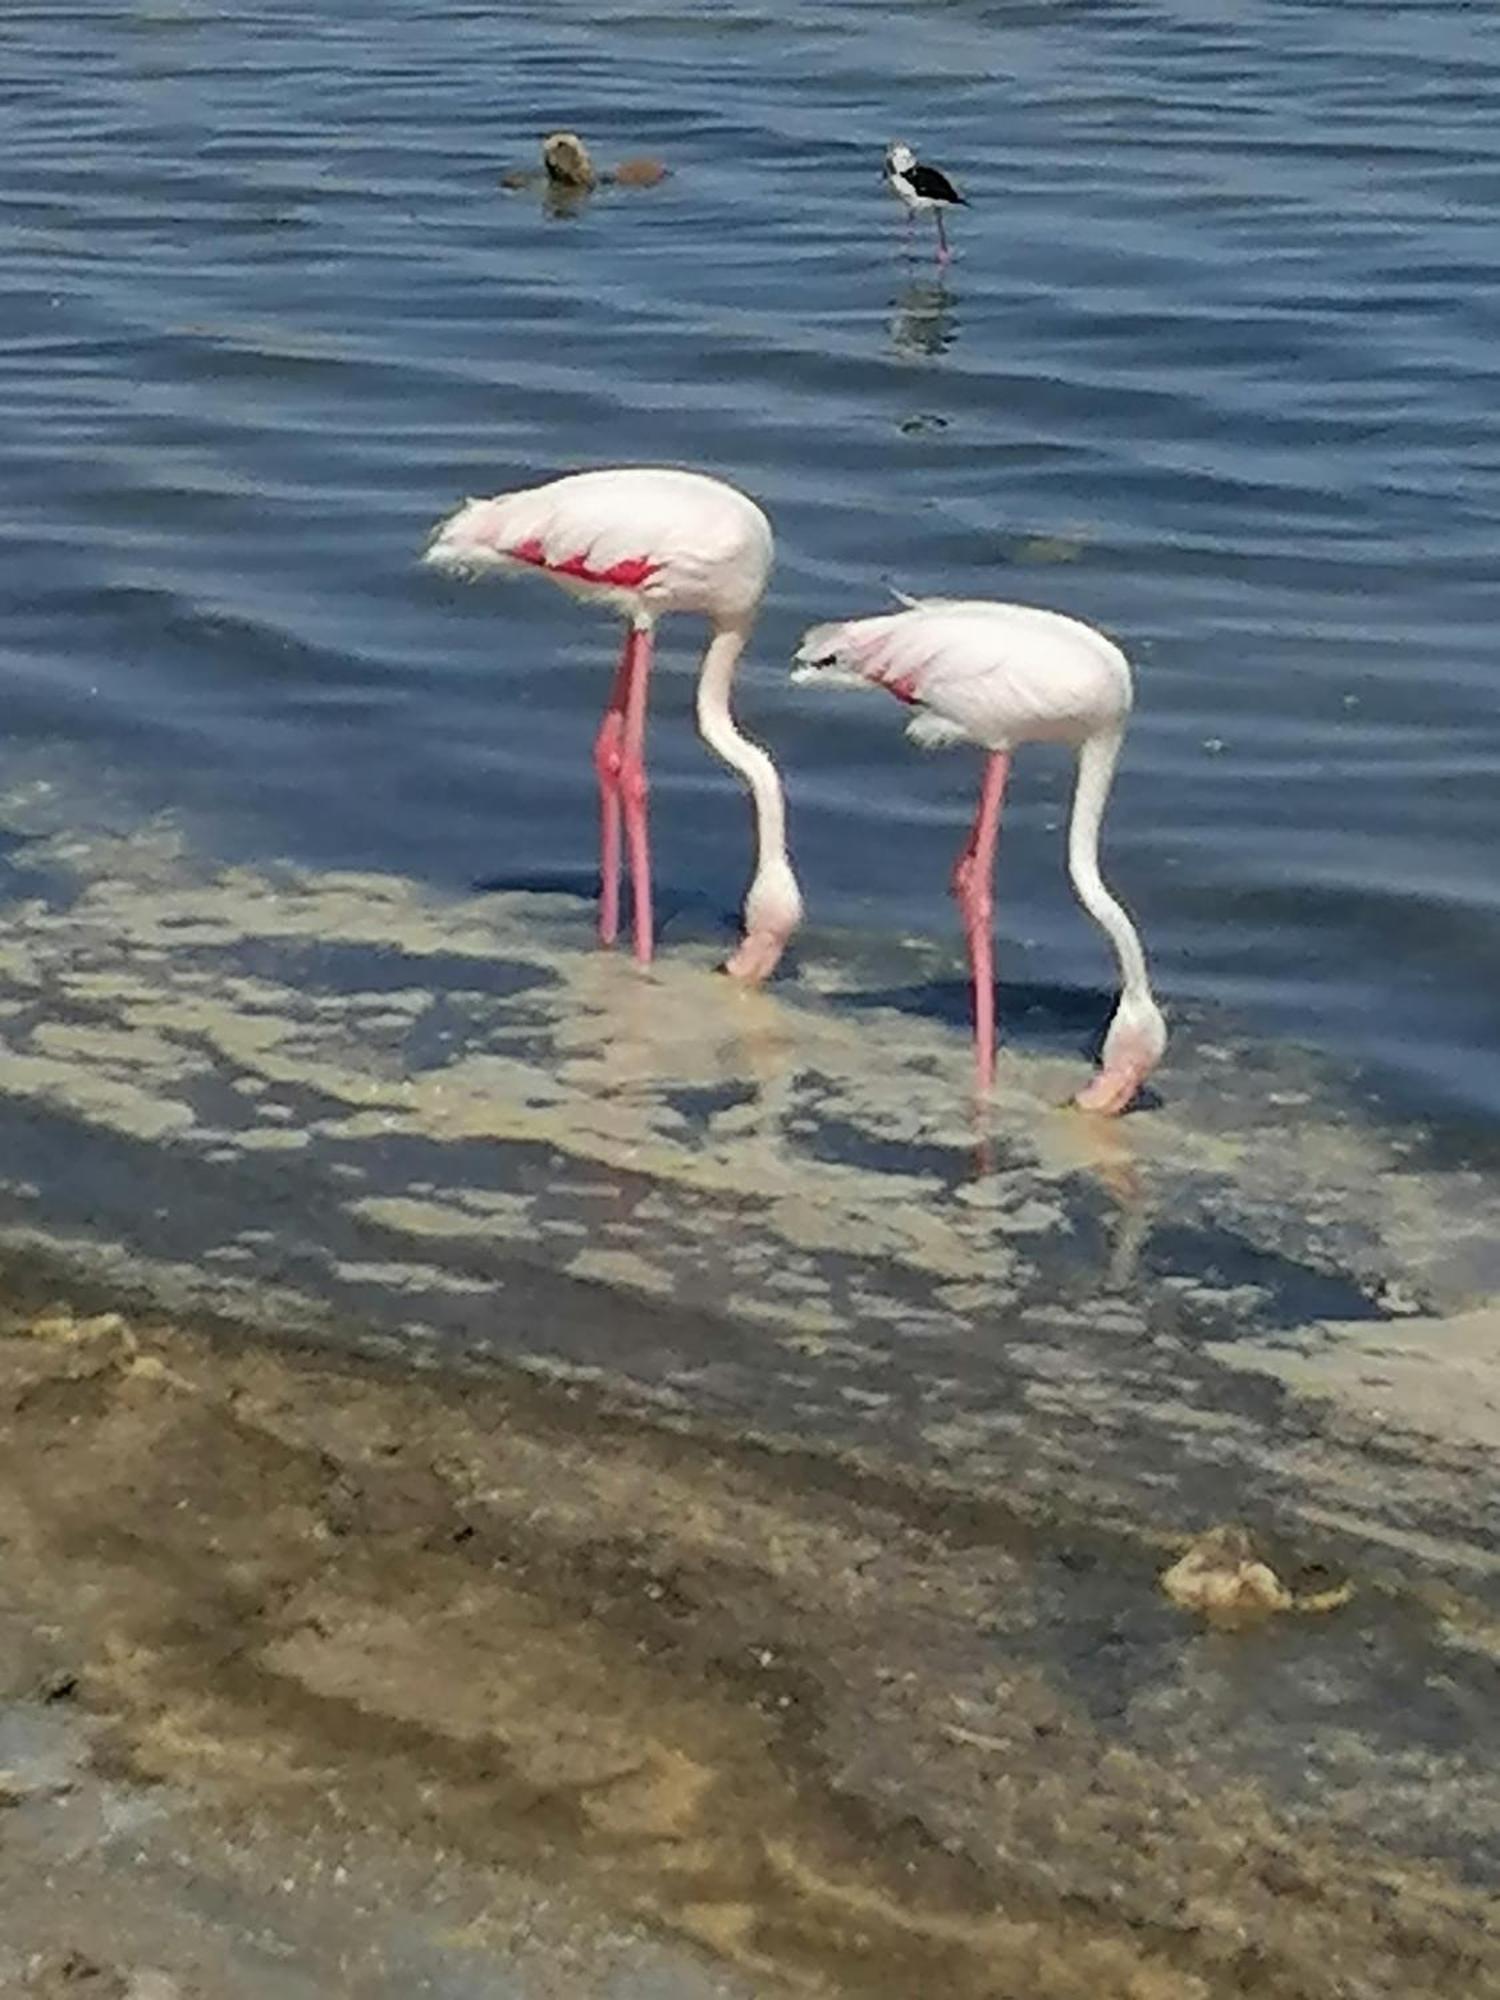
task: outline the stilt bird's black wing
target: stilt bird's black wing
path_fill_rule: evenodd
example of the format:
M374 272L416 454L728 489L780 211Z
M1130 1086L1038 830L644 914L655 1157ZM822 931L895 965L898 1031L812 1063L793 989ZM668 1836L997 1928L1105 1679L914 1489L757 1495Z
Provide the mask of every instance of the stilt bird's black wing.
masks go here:
M906 177L916 194L924 198L945 202L966 205L966 201L944 173L937 169L923 164L916 164L909 172Z

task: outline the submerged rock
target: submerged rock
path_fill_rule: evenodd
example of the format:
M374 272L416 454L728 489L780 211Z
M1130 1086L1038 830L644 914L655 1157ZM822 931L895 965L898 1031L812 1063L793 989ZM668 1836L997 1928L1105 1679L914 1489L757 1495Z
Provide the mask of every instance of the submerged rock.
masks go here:
M629 159L620 163L609 178L617 185L645 187L657 185L668 176L668 170L663 162L652 157L644 156Z
M96 1962L83 1952L71 1950L34 1959L28 1968L25 1992L36 2000L188 2000L183 1988L166 1974L153 1968L125 1971Z
M1347 1602L1352 1595L1352 1584L1317 1592L1294 1593L1256 1551L1247 1529L1227 1524L1206 1532L1159 1578L1164 1593L1181 1608L1199 1613L1215 1626L1254 1624L1283 1611L1329 1611Z

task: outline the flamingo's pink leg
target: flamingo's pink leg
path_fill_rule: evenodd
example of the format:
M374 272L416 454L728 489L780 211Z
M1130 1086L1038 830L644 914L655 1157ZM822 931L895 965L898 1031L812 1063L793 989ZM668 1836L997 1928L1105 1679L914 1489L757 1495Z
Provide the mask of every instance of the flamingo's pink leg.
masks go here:
M951 253L947 242L941 208L935 208L933 212L936 223L939 248L938 253L938 261L940 265L947 265L951 260Z
M614 944L618 933L621 799L620 794L625 716L634 634L628 629L606 709L595 741L594 759L600 792L601 826L601 892L599 914L599 934L602 944Z
M1004 794L1010 763L1009 752L994 752L988 758L975 820L967 843L955 866L951 885L964 919L973 976L977 1079L980 1091L986 1091L992 1082L995 1038L993 944L993 870Z
M620 774L620 792L632 881L635 955L640 964L649 964L652 957L652 904L647 809L648 788L644 759L644 744L648 682L654 642L651 630L631 630L628 655L629 665Z

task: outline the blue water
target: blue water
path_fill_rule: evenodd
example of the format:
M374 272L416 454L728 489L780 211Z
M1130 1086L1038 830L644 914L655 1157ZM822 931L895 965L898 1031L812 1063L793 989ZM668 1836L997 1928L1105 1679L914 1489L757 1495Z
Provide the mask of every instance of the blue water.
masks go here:
M588 462L689 462L743 484L773 515L780 563L742 686L743 715L788 772L795 847L815 920L864 932L953 934L946 873L971 803L972 760L913 753L893 707L790 688L783 668L806 622L881 605L886 587L1037 600L1107 626L1138 663L1139 707L1108 828L1108 868L1142 921L1167 1002L1225 1004L1254 1033L1310 1041L1481 1121L1498 1116L1500 705L1495 658L1500 472L1500 23L1490 10L1450 4L891 4L813 0L769 6L347 0L11 0L0 23L0 352L6 420L0 431L0 766L63 751L144 812L172 808L207 850L391 869L453 886L531 874L584 880L593 863L592 738L612 636L541 586L460 593L415 565L428 526L456 501ZM1067 768L1037 752L1020 769L1005 830L999 898L1004 977L1108 990L1110 961L1068 896L1059 851ZM688 680L661 676L651 742L660 881L679 923L738 902L749 852L743 805L691 730ZM571 214L497 184L557 124L582 130L602 159L656 151L674 174L660 190L601 193ZM908 138L970 192L944 279L878 183L883 146Z

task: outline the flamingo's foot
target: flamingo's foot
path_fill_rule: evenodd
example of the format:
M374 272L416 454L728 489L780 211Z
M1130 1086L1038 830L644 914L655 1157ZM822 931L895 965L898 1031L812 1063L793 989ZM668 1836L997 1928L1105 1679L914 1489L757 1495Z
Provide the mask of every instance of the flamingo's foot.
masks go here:
M724 964L723 971L745 984L759 985L769 978L779 963L787 944L788 934L782 931L761 929L749 932Z
M1102 1070L1073 1098L1077 1108L1105 1116L1118 1116L1129 1108L1139 1093L1150 1067L1133 1063Z

